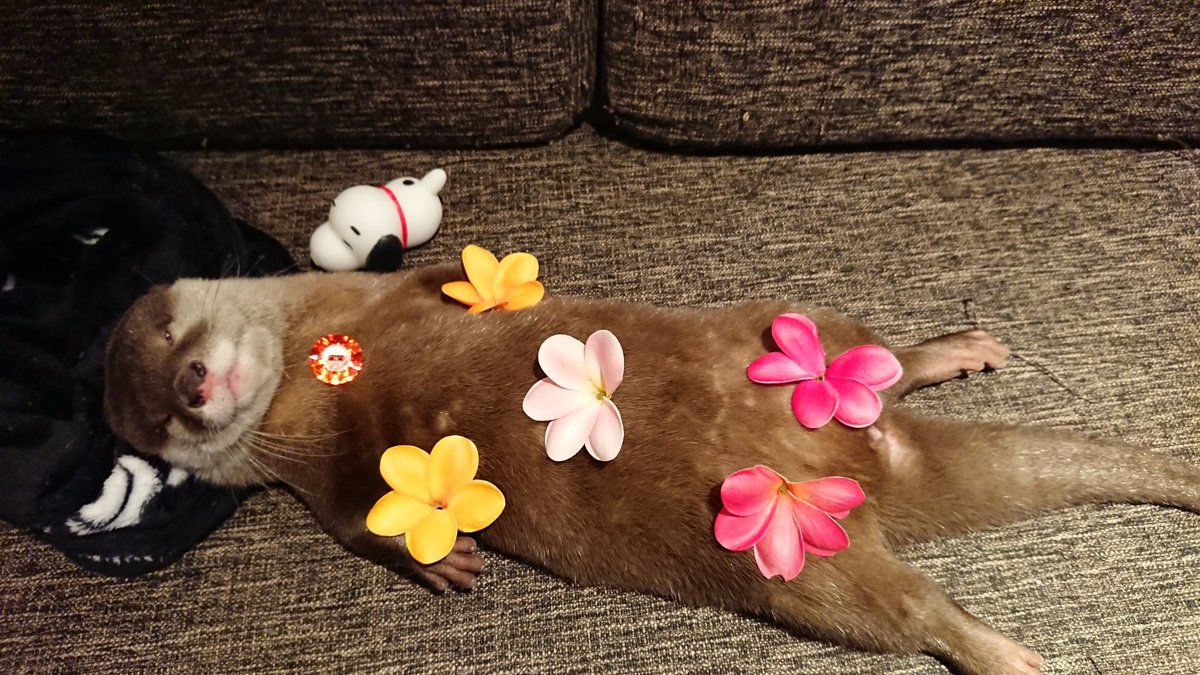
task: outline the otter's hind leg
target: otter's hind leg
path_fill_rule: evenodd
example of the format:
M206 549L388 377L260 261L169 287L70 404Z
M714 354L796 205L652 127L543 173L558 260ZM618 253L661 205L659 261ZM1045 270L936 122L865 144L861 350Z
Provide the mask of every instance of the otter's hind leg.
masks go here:
M812 561L799 580L791 583L768 582L773 588L765 614L799 632L868 650L906 654L924 653L937 657L961 673L1014 674L1039 673L1043 658L991 628L962 609L938 585L873 542L858 539L852 547L829 561Z
M891 475L877 496L889 538L896 544L931 539L1022 519L1043 511L1082 503L1152 503L1200 512L1200 467L1161 452L1073 433L1003 424L971 422L923 417L895 409L881 419L871 441Z

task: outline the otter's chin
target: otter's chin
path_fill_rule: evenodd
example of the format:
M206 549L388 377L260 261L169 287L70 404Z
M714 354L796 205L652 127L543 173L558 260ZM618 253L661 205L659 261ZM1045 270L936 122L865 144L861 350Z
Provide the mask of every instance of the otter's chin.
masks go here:
M232 487L245 487L265 485L274 481L274 477L265 473L264 469L258 467L244 455L234 455L224 461L196 468L192 471L200 480L216 485Z
M175 439L159 453L166 461L189 471L205 482L221 485L240 487L272 482L273 476L257 456L256 444L252 436L262 421L263 413L257 411L251 401L250 408L238 410L228 424L218 430L213 430L203 435L186 439Z

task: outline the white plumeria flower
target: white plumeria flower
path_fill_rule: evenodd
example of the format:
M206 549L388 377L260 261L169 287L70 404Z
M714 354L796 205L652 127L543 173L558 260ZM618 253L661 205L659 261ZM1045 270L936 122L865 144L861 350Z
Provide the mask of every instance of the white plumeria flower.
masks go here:
M555 335L546 339L539 348L538 359L540 367L548 376L533 385L524 399L523 410L531 419L550 422L546 431L545 444L548 455L553 461L564 461L576 455L582 446L597 460L609 461L619 453L624 439L623 423L619 412L611 397L622 381L624 368L623 349L615 336L606 329L592 333L585 344L568 335Z

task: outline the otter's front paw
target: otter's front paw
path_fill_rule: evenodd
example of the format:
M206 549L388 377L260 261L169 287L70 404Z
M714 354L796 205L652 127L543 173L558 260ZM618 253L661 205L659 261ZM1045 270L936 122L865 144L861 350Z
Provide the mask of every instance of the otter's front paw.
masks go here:
M437 593L442 593L452 587L464 590L472 590L477 576L483 569L483 558L478 552L476 543L472 538L459 536L450 554L439 562L429 565L422 565L414 563L413 568L415 575Z

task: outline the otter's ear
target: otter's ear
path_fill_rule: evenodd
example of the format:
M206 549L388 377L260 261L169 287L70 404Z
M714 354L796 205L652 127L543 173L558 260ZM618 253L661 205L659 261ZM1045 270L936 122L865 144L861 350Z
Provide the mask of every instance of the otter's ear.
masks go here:
M366 263L363 269L370 272L393 272L398 270L402 264L404 249L399 238L394 235L386 235L376 242L367 258Z

